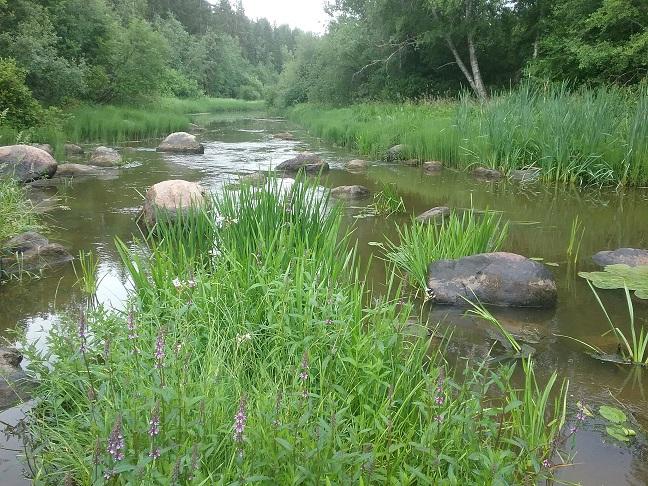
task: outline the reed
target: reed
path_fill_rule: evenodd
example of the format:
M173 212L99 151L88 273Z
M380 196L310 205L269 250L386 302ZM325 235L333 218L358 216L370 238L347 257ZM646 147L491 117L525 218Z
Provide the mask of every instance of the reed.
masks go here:
M27 197L25 186L16 182L11 179L0 179L0 248L7 239L29 230L37 230L41 228L42 224L35 211L31 202Z
M446 166L466 169L476 165L483 165L507 172L537 166L544 181L569 184L624 185L641 185L648 182L648 120L645 114L648 107L648 87L642 86L632 91L613 87L587 88L570 91L566 85L533 86L524 84L515 90L500 93L487 102L479 103L467 96L456 102L443 101L397 104L361 104L345 108L331 108L312 105L297 106L288 112L289 118L303 125L316 135L372 157L382 158L389 147L398 144L407 144L407 157L423 160L442 160Z
M414 222L410 226L397 227L398 241L387 240L384 246L384 258L392 263L420 289L427 288L427 268L432 261L443 259L454 259L475 254L499 250L508 235L508 223L502 223L499 214L491 212L480 214L470 210L458 215L454 212L439 224Z

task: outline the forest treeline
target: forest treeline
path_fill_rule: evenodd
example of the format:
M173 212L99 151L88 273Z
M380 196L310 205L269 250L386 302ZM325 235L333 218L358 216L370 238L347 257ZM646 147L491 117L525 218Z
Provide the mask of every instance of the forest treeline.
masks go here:
M634 85L648 76L648 2L640 0L332 0L327 7L333 18L326 36L302 38L294 58L285 67L274 100L284 106L305 102L345 104L352 102L372 100L399 100L452 95L462 90L471 90L477 97L485 97L494 90L507 89L525 79L568 81L575 85L596 85L605 84Z
M129 103L158 95L184 97L206 96L249 99L262 99L265 95L265 87L274 85L287 60L291 58L301 32L284 25L274 26L264 19L253 21L246 16L241 5L222 0L210 3L204 0L0 0L0 110L5 124L28 127L43 117L35 105L58 106L77 101L104 104Z

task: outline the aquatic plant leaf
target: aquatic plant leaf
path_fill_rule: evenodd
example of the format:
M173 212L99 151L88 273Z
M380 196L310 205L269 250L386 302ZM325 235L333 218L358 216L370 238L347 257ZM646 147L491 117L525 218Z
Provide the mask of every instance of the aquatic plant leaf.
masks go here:
M606 426L606 431L610 436L620 441L625 442L629 441L631 437L633 437L637 434L634 430L618 425L612 426Z
M596 287L602 289L620 289L626 287L630 290L635 291L635 297L642 299L648 299L648 265L643 265L632 267L623 264L607 265L603 271L595 272L579 272L579 276L587 279Z
M610 422L617 424L621 424L627 420L626 414L621 410L615 407L607 406L604 405L599 408L599 413L606 419Z

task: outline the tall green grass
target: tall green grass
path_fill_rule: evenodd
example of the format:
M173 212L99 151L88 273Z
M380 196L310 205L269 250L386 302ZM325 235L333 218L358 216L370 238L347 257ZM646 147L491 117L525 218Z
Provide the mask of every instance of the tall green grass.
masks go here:
M169 221L158 228L158 241L144 252L120 243L120 250L134 284L128 312L121 314L99 308L85 316L74 316L52 329L46 352L27 346L30 373L39 381L28 425L36 484L194 484L437 484L448 480L457 484L529 484L549 472L542 463L552 454L564 420L564 390L554 387L555 377L544 387L537 383L530 363L523 369L523 388L512 385L513 366L474 362L453 369L443 358L443 348L433 351L428 340L407 338L403 332L413 307L368 291L359 273L348 232L342 230L340 210L321 200L312 186L298 183L287 191L271 180L264 188L243 187L239 193L225 192L207 210L193 215L204 222L185 224L180 232ZM557 408L545 407L549 392L558 394ZM197 233L210 224L208 239ZM195 251L179 250L186 245L196 245Z
M648 85L632 91L609 87L591 89L569 90L565 85L523 86L495 96L482 104L466 96L454 104L447 102L391 104L363 104L337 109L308 105L296 106L287 115L319 136L373 157L381 158L390 146L402 143L408 146L407 157L429 160L442 160L447 166L462 168L483 165L509 173L513 170L534 167L540 168L543 180L562 183L639 185L648 183Z
M397 226L398 241L387 240L384 246L384 257L393 263L404 274L417 289L425 289L427 285L427 270L430 262L442 259L454 259L471 255L499 250L508 235L508 223L502 223L500 215L492 212L478 214L471 210L458 215L454 211L439 224L414 221L411 225L402 227Z
M26 190L23 184L19 184L11 179L4 179L0 178L0 246L8 239L26 231L41 228L41 222L37 215L31 202L27 197Z

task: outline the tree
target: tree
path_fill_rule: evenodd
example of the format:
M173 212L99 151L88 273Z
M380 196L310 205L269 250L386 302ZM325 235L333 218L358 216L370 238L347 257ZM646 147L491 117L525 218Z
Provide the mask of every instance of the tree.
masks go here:
M38 124L39 119L42 113L41 107L25 84L26 72L18 67L14 59L4 59L0 58L0 121L12 127L20 129L27 128Z

